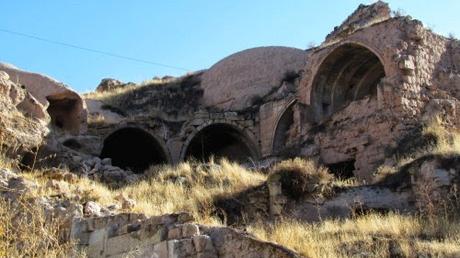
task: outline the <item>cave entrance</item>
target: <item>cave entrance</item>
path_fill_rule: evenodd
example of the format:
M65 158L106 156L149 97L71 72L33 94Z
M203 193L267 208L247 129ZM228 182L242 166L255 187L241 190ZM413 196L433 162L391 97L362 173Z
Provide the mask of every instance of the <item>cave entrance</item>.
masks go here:
M318 121L333 114L347 106L350 102L362 99L368 96L372 98L377 96L377 85L385 75L384 67L379 58L370 50L360 45L354 44L345 44L332 51L320 66L313 82L311 103L314 104L315 116Z
M353 160L344 161L326 165L330 169L328 170L338 178L345 179L349 179L353 177L354 177L355 163L356 159L351 159Z
M277 125L274 136L273 143L273 152L274 154L278 154L285 150L288 145L289 135L291 129L294 123L294 116L293 105L290 105L284 112L280 118Z
M51 124L55 127L67 132L77 134L80 129L80 122L81 103L79 99L66 96L61 94L57 94L46 97L49 103L47 111L50 116L51 120Z
M136 173L142 173L152 165L162 164L167 163L167 157L165 151L157 140L149 133L139 128L124 128L114 132L104 140L103 148L101 154L101 158L111 158L113 165L125 169L129 169Z
M228 160L242 163L254 160L257 156L252 145L250 143L250 139L233 126L224 124L214 124L204 128L193 137L188 146L185 153L185 159L193 158L199 161L207 162L212 157L219 159L220 158L227 158Z

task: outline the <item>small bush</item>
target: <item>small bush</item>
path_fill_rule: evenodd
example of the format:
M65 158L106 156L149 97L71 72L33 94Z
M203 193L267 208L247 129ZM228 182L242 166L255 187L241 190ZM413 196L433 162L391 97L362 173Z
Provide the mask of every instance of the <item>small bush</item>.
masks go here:
M329 173L328 169L311 160L307 160L299 158L295 158L281 162L274 167L268 179L269 182L280 182L282 188L283 194L293 199L297 200L308 195L318 197L327 195L331 192L333 176Z

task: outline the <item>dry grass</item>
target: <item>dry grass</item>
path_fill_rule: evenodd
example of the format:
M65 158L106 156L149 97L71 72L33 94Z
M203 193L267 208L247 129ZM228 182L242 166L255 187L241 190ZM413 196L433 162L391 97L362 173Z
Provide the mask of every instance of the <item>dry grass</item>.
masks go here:
M424 135L435 135L437 139L437 143L430 152L430 154L460 154L460 131L456 129L448 128L443 124L442 120L438 119L434 119L433 121L424 127L423 132Z
M146 80L138 84L128 84L122 87L120 87L107 91L99 92L95 91L82 94L85 99L90 99L99 100L103 102L108 104L112 102L112 99L116 98L121 95L128 93L146 86L160 86L168 84L181 79L183 77L179 77L179 78L157 79Z
M369 214L364 216L343 220L327 220L317 224L312 224L286 219L273 224L261 221L248 226L247 230L262 239L275 242L295 250L308 257L349 257L353 256L388 257L398 252L403 256L412 257L419 255L439 257L458 257L460 253L460 222L444 219L428 222L424 218L394 214L381 215L377 214ZM267 181L266 175L245 169L237 164L224 160L217 162L212 161L208 164L193 162L182 163L176 166L168 166L152 167L143 181L121 189L113 190L102 184L86 179L78 179L70 185L59 179L55 180L64 184L64 198L71 199L80 196L76 201L83 203L91 199L107 206L118 202L115 197L121 193L135 200L136 204L132 211L153 215L186 211L192 213L198 222L204 224L220 224L221 222L214 214L213 200L221 196L229 196ZM73 246L71 244L63 245L59 243L57 230L59 222L47 222L41 211L31 207L13 208L2 202L0 206L0 258L6 254L13 256L50 257L65 256ZM292 160L280 164L277 169L302 169L304 174L313 175L318 174L322 175L318 182L328 183L330 179L325 169L310 161L300 160ZM30 193L34 197L55 195L57 190L44 187L53 176L46 170L36 171L23 174L26 179L32 180L42 187ZM340 181L331 184L352 185L356 182ZM11 162L1 158L0 166L7 166ZM16 219L18 213L24 214L21 220ZM17 243L29 243L26 247Z
M142 213L149 215L160 215L168 213L181 212L185 211L192 213L198 222L206 224L215 224L220 222L214 215L213 201L220 196L229 196L262 183L266 180L266 175L248 170L235 163L223 159L218 162L211 161L208 165L192 161L173 166L161 166L153 167L146 173L146 179L134 184L117 190L110 189L105 185L82 177L70 184L63 181L55 180L64 186L65 191L56 192L57 190L45 187L49 181L51 175L46 171L36 171L24 174L26 178L35 182L41 186L34 191L34 196L51 196L59 193L70 199L74 199L79 196L78 202L95 201L106 206L118 203L116 196L122 194L135 200L136 206L130 211Z
M368 215L343 221L335 220L324 221L318 224L311 224L290 220L284 220L272 225L262 223L251 227L247 230L260 238L269 241L273 241L297 251L307 257L393 257L397 251L403 257L415 257L419 255L433 257L458 257L460 253L460 222L442 221L429 226L423 219L417 217L394 214L381 215L377 214L368 214Z
M436 139L434 144L429 146L424 146L421 148L415 150L407 155L393 157L394 159L394 164L388 165L383 165L378 168L375 173L378 179L382 179L401 170L401 168L424 156L431 155L460 155L460 130L453 128L449 128L444 124L442 120L438 118L434 118L427 124L423 126L421 138L432 138Z
M109 91L99 92L96 91L82 94L84 99L91 99L105 101L110 99L114 97L134 90L139 88L139 86L134 84L133 85L129 85L122 87L116 88Z
M199 223L212 224L218 223L218 219L213 216L213 202L216 197L224 195L229 196L251 187L258 185L266 180L266 176L257 172L249 171L237 164L226 160L222 160L217 163L211 162L205 165L193 162L182 163L174 167L168 166L158 167L152 168L149 172L150 176L147 180L120 190L137 201L134 211L143 212L149 215L159 215L173 212L186 211L192 213Z
M75 253L74 242L63 242L60 238L60 232L63 222L56 219L46 217L42 207L32 201L25 196L22 196L12 203L0 198L0 257L65 257L72 254L76 257L83 256L81 253Z
M282 190L285 195L293 199L299 199L308 196L314 196L319 197L328 195L331 191L332 181L334 177L330 174L327 168L319 165L312 160L308 160L299 158L287 160L281 162L274 167L268 179L271 183L277 181L281 183Z

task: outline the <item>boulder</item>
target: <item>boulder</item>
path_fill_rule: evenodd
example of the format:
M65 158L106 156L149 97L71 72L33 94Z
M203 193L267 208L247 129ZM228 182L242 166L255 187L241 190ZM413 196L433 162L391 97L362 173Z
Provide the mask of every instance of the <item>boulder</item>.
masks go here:
M103 92L110 91L115 89L120 88L126 85L122 82L118 80L110 78L104 78L104 80L103 78L98 86L97 85L96 91L99 92Z

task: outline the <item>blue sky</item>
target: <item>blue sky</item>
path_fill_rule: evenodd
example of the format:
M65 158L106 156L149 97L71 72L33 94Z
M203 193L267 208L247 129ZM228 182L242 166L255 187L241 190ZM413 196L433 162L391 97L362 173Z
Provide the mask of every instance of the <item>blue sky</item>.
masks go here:
M221 0L172 0L166 1L136 0L131 1L121 0L46 0L40 1L28 0L3 0L0 6L2 10L0 29L14 31L74 45L184 68L191 71L207 68L227 55L245 49L259 46L280 45L306 49L310 42L321 43L326 35L336 26L340 24L360 3L369 3L369 0L323 0L319 1L295 0ZM111 77L126 81L139 82L156 76L171 75L182 75L185 71L126 60L47 43L0 32L0 62L7 62L26 70L47 74L69 85L80 92L93 90L103 77ZM460 20L458 12L460 8L460 0L394 0L389 2L392 9L401 9L413 17L421 20L436 32L445 35L451 33L460 37Z

